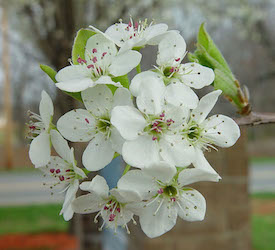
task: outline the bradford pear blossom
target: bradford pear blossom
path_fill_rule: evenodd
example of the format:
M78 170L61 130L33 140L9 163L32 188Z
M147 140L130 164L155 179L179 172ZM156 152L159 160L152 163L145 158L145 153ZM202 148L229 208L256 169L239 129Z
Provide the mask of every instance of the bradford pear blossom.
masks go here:
M210 84L214 81L215 75L212 69L203 66L196 63L190 63L180 64L186 53L186 45L182 36L175 32L171 32L169 35L164 37L159 44L158 51L156 72L148 71L143 72L135 76L131 83L131 91L134 96L138 96L143 89L142 85L145 81L150 85L150 77L162 77L166 85L172 84L169 91L181 92L181 100L184 105L192 109L197 105L198 100L194 92L190 88L199 89ZM178 100L168 100L173 104L177 105Z
M187 86L183 84L176 79L174 79L168 86L164 87L163 79L159 73L151 71L146 71L136 75L131 81L130 90L132 94L140 99L144 99L144 97L148 96L148 92L146 88L147 85L153 85L154 89L151 90L155 92L155 95L163 95L163 97L167 103L177 106L183 106L191 109L195 108L198 104L199 100L197 96L193 90ZM160 86L157 86L154 82L158 82ZM163 93L160 92L163 91Z
M216 145L220 147L229 147L235 144L240 136L240 130L238 126L233 119L223 115L214 115L208 118L206 118L216 103L219 96L222 92L221 90L216 90L204 96L200 101L197 108L193 109L188 119L182 124L182 128L180 133L183 138L186 138L190 144L190 147L194 150L194 154L196 155L195 161L192 163L196 166L200 165L209 166L209 164L203 155L203 151L212 148L217 149L212 145Z
M134 190L139 193L144 201L143 203L132 205L132 209L139 215L141 227L145 234L151 238L157 237L172 229L176 223L177 216L178 216L187 221L200 221L204 219L206 208L206 203L204 198L198 191L185 186L198 181L218 181L212 169L209 171L192 168L187 168L178 173L175 167L165 162L159 162L148 166L140 170L132 170L126 173L118 182L118 188L126 188L129 190Z
M184 121L189 115L189 110L171 105L166 102L164 96L175 95L176 93L165 92L165 88L166 88L161 79L155 79L148 84L143 86L144 90L141 95L137 97L136 101L138 109L130 106L119 106L114 108L111 115L111 122L117 129L126 141L123 145L122 151L122 155L124 159L129 165L141 168L151 163L162 159L176 166L185 166L189 165L193 157L190 145L178 132ZM176 95L174 98L179 98ZM168 98L173 98L172 96Z
M131 219L136 225L136 223L133 217L134 213L127 208L128 204L135 202L140 202L141 198L139 194L133 190L115 188L109 191L109 188L104 178L98 175L90 182L84 182L80 184L80 188L85 191L89 191L90 194L80 196L74 200L73 204L73 208L74 212L84 214L98 212L93 221L97 224L99 215L103 219L103 223L99 229L101 231L104 226L114 229L116 233L116 231L118 226L126 227L127 233L130 233L127 224Z
M51 188L60 185L65 184L66 186L65 190L66 192L65 198L62 209L60 214L63 214L64 219L67 221L71 219L73 215L73 211L71 205L72 201L75 199L76 193L78 189L79 184L79 180L86 177L85 173L81 169L76 166L76 162L74 156L74 149L72 148L70 149L67 142L56 130L51 130L51 139L53 146L55 150L60 156L51 156L50 162L45 166L40 168L44 173L48 175L53 177L56 181L55 183L51 184Z
M50 138L50 131L55 127L52 123L53 114L54 110L52 101L48 94L43 90L41 94L41 99L39 107L39 111L40 115L34 113L30 111L29 112L30 117L32 121L29 123L29 127L30 131L29 134L29 138L33 139L30 145L29 154L30 159L33 164L37 167L43 166L49 162L50 158L51 145Z
M84 165L88 170L95 171L103 168L110 163L113 158L115 152L121 153L122 147L124 140L120 135L116 128L110 123L110 115L113 108L119 105L127 105L131 106L133 105L130 92L124 88L118 88L113 96L111 90L106 86L102 85L98 85L81 93L84 104L87 110L81 109L72 110L61 117L57 123L57 127L61 134L67 139L74 142L90 142L83 154L82 160Z
M89 26L97 32L102 34L106 37L111 40L119 47L121 47L120 52L126 51L136 47L137 48L145 46L146 44L151 45L156 45L167 31L168 27L167 25L162 23L160 24L153 24L152 21L149 25L146 18L145 21L134 22L131 18L128 24L122 23L122 19L120 22L113 25L108 28L104 33L92 26Z
M140 63L141 55L139 52L130 50L119 54L115 45L112 41L108 39L101 34L96 34L88 39L85 49L85 58L78 58L79 65L74 65L68 66L60 70L56 75L57 82L56 86L62 90L72 92L78 92L97 85L98 84L110 84L121 88L121 84L113 81L111 77L116 77L124 75L128 73Z

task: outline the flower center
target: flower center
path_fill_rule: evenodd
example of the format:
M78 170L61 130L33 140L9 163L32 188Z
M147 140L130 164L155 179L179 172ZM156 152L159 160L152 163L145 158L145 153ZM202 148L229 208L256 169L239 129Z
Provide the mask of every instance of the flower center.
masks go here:
M180 70L179 69L178 67L174 67L168 66L169 67L165 67L163 71L162 71L164 76L168 78L170 78L176 73Z
M163 112L157 117L153 116L153 117L148 116L150 120L149 125L146 126L144 130L146 132L152 136L152 140L159 140L162 134L169 130L169 128L174 122L175 121L171 119L167 119L164 112Z
M163 194L164 194L169 197L173 197L177 195L177 190L174 186L170 185L168 187L167 185L164 189L163 187Z
M109 138L111 131L111 125L110 118L106 116L107 117L102 117L97 119L96 126L96 130L104 134Z

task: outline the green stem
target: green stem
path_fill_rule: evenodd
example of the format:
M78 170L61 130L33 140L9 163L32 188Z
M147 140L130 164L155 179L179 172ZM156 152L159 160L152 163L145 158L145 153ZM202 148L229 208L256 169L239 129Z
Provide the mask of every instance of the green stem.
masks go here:
M127 164L122 175L124 175L130 170L131 166Z
M137 73L141 73L141 65L139 63L138 66L136 68Z

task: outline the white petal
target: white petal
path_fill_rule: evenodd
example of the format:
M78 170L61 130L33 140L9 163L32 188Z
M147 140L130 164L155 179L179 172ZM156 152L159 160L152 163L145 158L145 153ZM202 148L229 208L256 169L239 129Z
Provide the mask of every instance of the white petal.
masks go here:
M146 200L150 198L155 194L156 194L158 189L159 189L155 182L154 180L153 182L152 176L148 175L141 170L131 170L128 172L120 178L117 184L118 189L123 189L135 191L139 193L142 198Z
M115 57L114 57L110 66L109 69L110 74L111 74L115 76L120 76L124 75L128 73L140 63L142 55L137 51L129 50L122 53L121 53Z
M158 45L166 36L170 36L172 34L173 36L173 33L179 33L177 34L181 33L177 30L170 30L168 31L167 31L158 35L155 36L150 39L147 43L149 45Z
M122 153L123 158L125 162L132 166L142 168L148 165L160 160L159 153L158 145L156 141L153 141L151 136L145 135L143 135L132 141L127 141L123 144Z
M94 137L95 131L95 120L93 116L87 111L82 109L75 109L65 114L61 117L60 118L57 123L57 128L62 135L68 140L73 142L77 142L81 141L82 142L89 141Z
M118 202L123 203L138 202L142 200L141 196L135 191L134 191L123 189L113 188L115 189L110 190L110 194L115 197Z
M139 109L140 110L144 113L149 114L160 114L163 108L164 98L165 86L162 79L157 77L146 77L142 82L139 89L139 93L136 99L136 102Z
M177 107L171 104L166 104L164 107L165 116L167 120L172 119L174 122L168 127L172 130L180 128L179 126L180 126L185 122L187 122L190 116L190 111L188 108L184 107Z
M49 95L43 90L41 94L41 99L39 107L39 111L43 122L47 131L48 127L49 129L49 124L51 123L54 110L53 104L51 99Z
M135 77L131 80L130 89L130 90L133 96L138 96L138 95L140 92L140 86L142 82L146 81L147 77L149 78L149 79L153 77L159 78L162 77L158 74L152 71L145 71L135 75Z
M62 159L61 157L57 156L52 156L51 155L50 160L45 167L40 167L39 170L40 170L44 173L54 178L55 178L59 179L57 175L54 174L57 169L59 169L60 173L60 175L65 174L65 168L66 170L69 164Z
M240 131L239 127L234 120L226 116L222 115L214 115L204 121L202 125L205 131L204 136L211 140L212 143L218 146L223 147L229 147L235 144L238 139L240 136Z
M88 145L83 154L82 159L84 167L90 171L95 171L99 170L103 168L111 162L115 153L112 147L112 145L111 141L106 139L105 135L104 135L100 133L96 134L94 138Z
M109 65L112 60L113 57L117 54L117 50L115 44L110 40L103 35L101 34L95 34L89 38L86 45L85 54L85 61L86 59L88 65L93 63L92 59L96 57L97 60L96 65L102 68L104 68ZM105 53L104 55L102 54Z
M177 80L173 80L166 88L165 96L165 100L169 103L170 103L176 106L183 106L192 109L196 108L198 104L199 100L197 96L193 91L192 89L187 86L186 86Z
M181 196L177 201L180 205L179 204L177 208L178 210L178 215L183 219L187 221L201 221L204 219L206 210L206 202L203 196L197 191L193 189L192 190L184 191Z
M183 38L179 33L174 32L169 35L170 36L165 36L165 37L159 44L158 49L157 64L161 66L163 65L172 66L178 65L182 60L186 52L186 44Z
M220 90L215 90L217 91L213 91L201 98L198 105L196 109L193 110L191 114L192 120L193 120L200 124L202 122L203 122L216 103L218 99L219 95L223 92Z
M112 110L111 117L111 122L117 129L120 133L123 138L127 140L132 140L137 138L139 132L143 131L143 130L147 124L147 123L142 114L136 108L128 106L117 106Z
M115 91L113 99L113 107L118 106L133 106L133 102L130 91L128 89L124 88L119 88Z
M140 216L140 224L143 231L148 237L153 238L157 237L167 232L173 228L176 223L177 216L177 212L175 207L173 206L170 207L164 202L159 209L157 208L161 205L156 201L155 202L145 208ZM154 215L157 210L158 209L158 211L154 217Z
M57 128L62 135L68 140L73 142L77 142L81 141L82 142L89 141L94 137L95 133L95 120L93 116L86 110L82 109L75 109L71 111L60 117L58 121L57 122Z
M39 135L31 142L29 152L29 156L31 161L35 166L36 167L41 167L46 165L50 160L51 147L50 144L50 136L48 133L44 132L43 132Z
M125 141L125 140L120 134L118 130L114 127L112 127L111 132L110 140L112 144L112 147L114 151L120 154L122 153L122 147Z
M126 29L126 27L129 25L122 23L118 23L109 27L105 32L106 35L112 39L117 46L121 47L123 44L123 42L121 40L122 38L127 37L129 32Z
M84 78L80 79L75 79L63 82L60 82L56 83L56 86L60 89L64 91L73 92L79 92L84 90L90 87L92 87L94 86L94 82L89 78Z
M55 77L57 82L65 82L73 80L78 80L86 78L90 78L91 74L90 75L90 70L84 65L72 65L64 68L59 71L58 72Z
M73 169L75 173L83 178L83 179L87 177L83 170L82 169L77 167L76 164L75 158L74 155L74 148L71 148L70 155L70 162L73 163Z
M210 68L201 65L196 63L187 63L182 65L181 65L179 73L182 74L181 77L181 81L185 84L193 88L198 89L202 88L211 84L214 80L215 76L214 71Z
M194 168L189 168L184 170L180 172L178 179L179 184L182 186L190 184L201 181L209 181L218 182L221 178L217 172L212 168L204 156L202 151L200 150L196 150L195 158L193 162Z
M147 28L146 29L144 32L144 36L146 39L148 41L166 32L168 28L168 25L163 23L158 24L152 25Z
M118 82L114 82L111 78L110 76L106 76L105 75L101 76L98 80L96 80L95 84L108 84L113 85L117 87L122 87L122 85Z
M113 96L111 91L107 86L103 85L98 85L94 87L81 92L81 95L85 106L87 110L91 111L91 113L95 116L100 117L106 115L104 116L109 116L109 112L111 109L113 100Z
M63 211L63 217L65 221L68 221L72 219L74 212L72 208L72 207L71 203L70 205L66 207Z
M70 158L71 151L69 147L68 142L63 138L59 132L55 130L51 130L50 134L51 136L51 141L53 146L55 150L59 155L60 156L65 160L70 163L72 163L71 160L71 156Z
M182 140L182 137L179 135L167 135L159 141L160 149L160 154L163 159L169 163L176 166L182 166L182 167L190 165L192 161L194 156L193 152L193 148L189 146L189 144L186 140Z
M71 184L70 185L66 192L66 193L62 209L60 213L61 214L63 214L67 207L71 205L72 202L75 198L76 194L78 190L79 184L79 180L73 180L75 181Z
M161 162L152 163L154 164L149 165L143 169L144 173L157 179L164 183L169 183L175 175L177 171L175 166L163 161L159 161Z
M87 214L96 212L102 209L102 199L95 194L86 194L88 195L84 195L80 196L73 201L72 204L73 211L77 213L83 214Z
M102 197L103 199L107 199L109 195L109 188L107 183L105 179L102 177L98 175L97 175L90 181L82 182L80 185L80 189L84 191L88 191L92 193L95 193L98 197Z

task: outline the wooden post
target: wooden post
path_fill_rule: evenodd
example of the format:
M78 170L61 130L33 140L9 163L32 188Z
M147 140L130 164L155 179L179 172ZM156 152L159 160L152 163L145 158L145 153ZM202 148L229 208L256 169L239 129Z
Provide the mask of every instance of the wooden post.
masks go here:
M4 152L5 160L5 166L7 169L11 169L13 164L12 140L12 108L11 95L10 76L9 71L10 61L9 48L8 25L8 19L6 10L5 5L3 2L2 7L2 59L4 78L4 93L3 91L4 99L4 109L5 119L4 146L5 154Z

